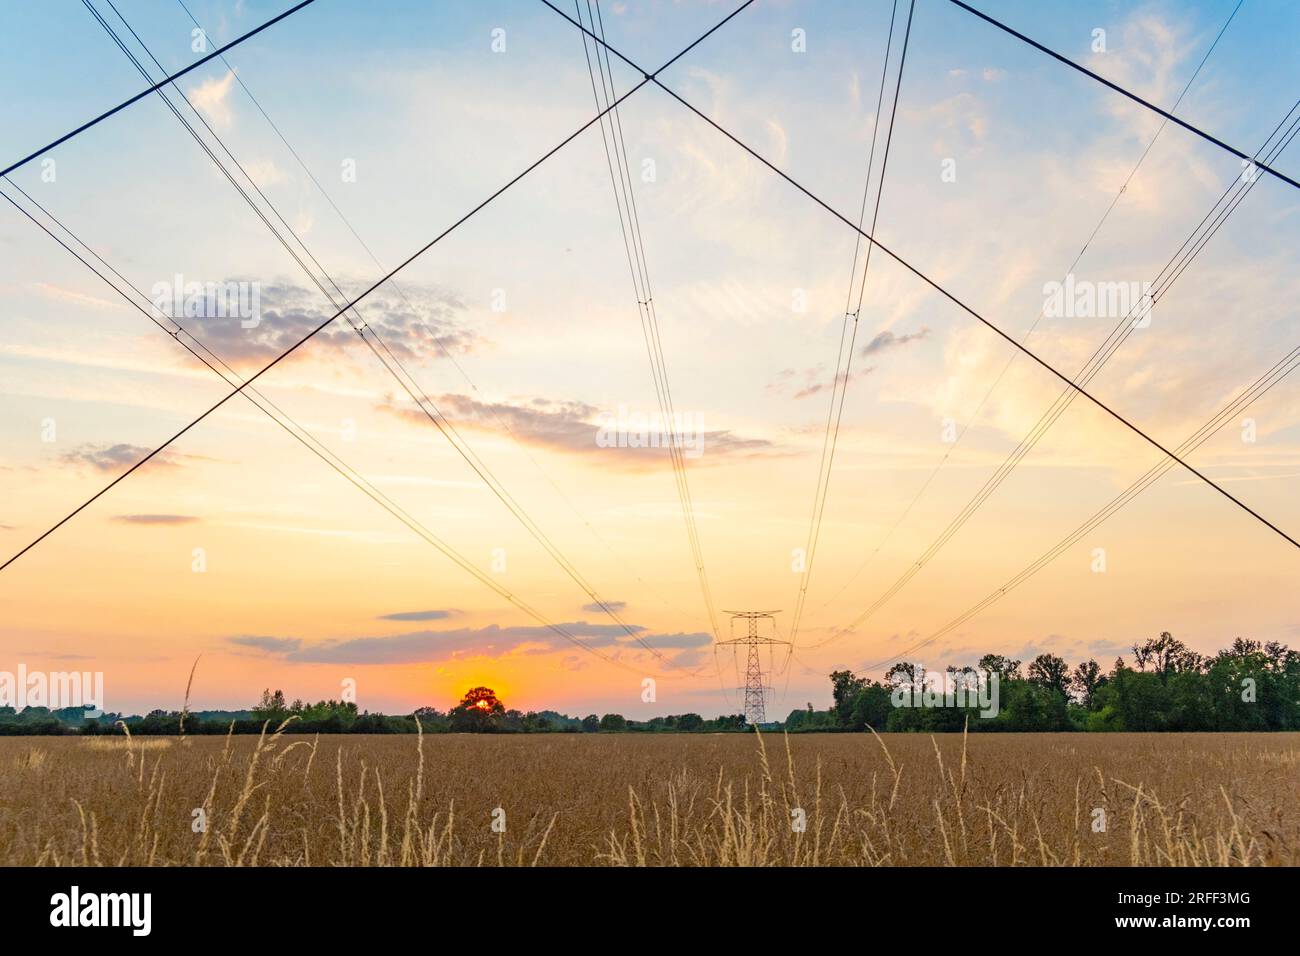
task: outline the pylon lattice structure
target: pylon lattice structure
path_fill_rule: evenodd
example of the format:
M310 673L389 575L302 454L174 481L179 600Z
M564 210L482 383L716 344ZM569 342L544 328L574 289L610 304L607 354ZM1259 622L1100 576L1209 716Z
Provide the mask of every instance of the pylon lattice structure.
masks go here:
M742 612L727 612L731 618L731 632L734 636L736 620L744 620L748 626L746 636L719 642L719 646L734 646L739 650L742 646L747 650L744 692L744 715L749 725L758 725L766 722L766 704L769 687L764 678L760 648L764 646L789 645L789 642L759 634L759 622L764 620L771 621L775 630L775 611L746 611Z

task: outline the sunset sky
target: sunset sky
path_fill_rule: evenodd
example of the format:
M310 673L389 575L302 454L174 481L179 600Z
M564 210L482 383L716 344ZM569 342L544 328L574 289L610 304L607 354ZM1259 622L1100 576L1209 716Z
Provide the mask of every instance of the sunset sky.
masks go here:
M257 382L277 406L492 579L587 644L574 646L465 573L238 396L0 575L0 669L103 670L109 710L179 709L196 655L193 708L251 706L267 686L301 699L336 697L351 678L363 709L445 708L473 684L491 685L510 707L629 715L738 712L734 654L715 650L667 453L598 445L601 416L658 409L600 131L595 125L364 300L359 310L510 495L657 656L635 643L543 550L340 318ZM770 716L830 701L829 671L886 662L1001 586L1162 458L1154 448L1081 397L941 551L861 626L818 648L875 602L925 551L1059 395L1062 384L1022 355L980 406L1014 349L885 255L873 254L818 549L790 671L777 674ZM345 294L356 296L596 114L581 34L537 0L414 3L319 0L226 55L329 196L328 200L221 62L208 63L178 83ZM675 407L702 429L703 453L685 462L721 639L728 610L774 610L784 640L801 581L791 557L807 538L856 234L658 88L648 84L619 107ZM1023 336L1160 127L1160 117L941 0L917 0L877 227L882 242L1013 337ZM6 202L0 202L0 553L6 559L230 390ZM1167 630L1203 653L1243 637L1300 644L1300 551L1185 470L1177 468L1027 583L909 658L936 668L991 652L1111 661L1135 642ZM262 322L193 318L187 327L240 373L251 374L335 311L155 95L147 97L10 176L139 289L184 281L258 283ZM758 1L664 72L659 79L851 220L859 215L892 2ZM1087 388L1171 448L1300 344L1300 190L1265 175ZM144 80L80 2L6 3L0 45L0 156L6 165L143 89ZM1155 103L1171 108L1237 2L977 1L976 6ZM1084 282L1150 282L1242 171L1238 158L1171 124L1163 130L1074 272ZM1246 0L1176 111L1183 119L1252 154L1300 98L1300 7L1280 0ZM1300 535L1300 376L1283 381L1194 452L1194 465L1292 536ZM600 5L610 45L653 71L733 9L734 2L606 2ZM169 72L193 62L190 20L176 0L117 0L118 8ZM1072 377L1115 326L1115 317L1044 319L1025 343ZM218 44L287 9L288 3L185 0ZM899 0L882 135L909 3ZM963 425L980 411L956 448L944 441L944 420ZM1273 165L1300 178L1300 145ZM620 94L642 78L615 60ZM657 680L656 701L642 701L642 678ZM95 5L124 34L106 0Z

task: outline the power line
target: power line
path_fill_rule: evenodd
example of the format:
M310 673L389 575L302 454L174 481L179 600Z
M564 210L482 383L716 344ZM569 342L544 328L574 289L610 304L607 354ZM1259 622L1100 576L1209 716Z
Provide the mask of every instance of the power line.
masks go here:
M889 541L926 492L939 472L945 465L1006 375L1018 354L1013 352L953 441L904 509L862 563L835 593L822 605L823 609L833 603L870 564ZM1163 120L1069 266L1064 270L1067 277L1071 274L1111 215L1167 125L1168 120ZM1200 74L1207 61L1246 0L1239 0L1208 48L1171 108L1176 110ZM1022 337L1023 342L1034 332L1047 312L1044 306Z
M608 141L602 124L602 141L609 167L612 142L614 163L620 175L611 178L623 241L635 294L638 300L638 312L661 416L669 436L669 454L689 545L709 626L716 644L719 639L715 609L694 508L672 397L645 248L620 112L616 107L611 114ZM610 102L615 96L614 72L607 51L596 45L596 64L602 80L597 93L585 34L581 36L598 110L602 102ZM593 19L591 0L587 0L588 16L594 26L598 23L602 38L606 35L600 6L597 0ZM721 685L722 675L715 656L714 668ZM575 0L575 8L581 21L581 8ZM624 223L632 229L631 237ZM623 202L619 203L620 190Z
M831 396L805 553L805 562L795 603L790 634L791 655L796 646L826 503L845 401L849 385L859 322L873 247L867 243L856 308L853 304L853 292L862 240L861 230L855 237L854 251ZM871 233L875 233L879 214L915 6L912 0L908 12L871 223ZM897 4L896 0L892 7L873 130L858 226L860 231L864 223L874 161L878 128L891 50ZM846 332L848 343L847 353L845 347Z
M675 666L620 617L527 513L420 387L410 372L393 352L378 331L367 322L359 310L352 309L361 326L348 317L349 323L421 411L437 428L494 494L571 579L632 639L667 666ZM304 271L333 307L338 307L338 301L299 257L255 203L167 98L163 91L159 91L167 106ZM339 296L343 297L342 290L231 152L222 140L179 88L174 88L266 204ZM147 80L152 80L148 72L88 0L82 0L86 7ZM112 0L106 1L134 38L161 70L162 66Z
M1170 470L1175 463L1173 458L1165 457L1119 495L1001 586L926 638L887 658L866 666L864 670L876 670L928 645L972 618L1025 582L1115 514ZM1198 448L1237 415L1263 396L1300 366L1300 346L1297 346L1254 382L1243 394L1232 400L1179 446L1180 453L1185 455Z
M1124 315L1085 363L1073 380L1076 385L1088 385L1118 350L1211 239L1258 180L1244 182L1234 179L1189 236L1155 277L1150 303L1135 320L1134 313L1143 307L1143 302ZM1064 388L1053 402L998 468L914 563L909 566L882 595L849 625L838 630L816 646L823 646L851 632L892 599L946 544L965 524L1039 442L1072 404L1078 393ZM1280 154L1300 130L1300 115L1268 153L1270 159ZM1261 153L1300 105L1299 99L1270 135ZM1215 215L1226 198L1229 202ZM1207 221L1212 225L1201 232Z
M123 480L155 457L218 409L230 399L304 345L346 311L362 301L385 282L437 244L600 120L602 114L597 114L539 157L383 276L366 288L357 296L317 325L265 365L241 385L222 398L170 437L0 565L0 572L6 569ZM626 92L620 99L630 96L651 80L643 79Z
M1183 120L1119 85L1105 78L1007 25L993 17L970 6L961 0L949 0L955 5L1064 64L1152 111L1199 137L1213 144L1246 162L1253 162L1250 156L1220 139ZM1256 163L1257 168L1294 187L1300 188L1299 182L1263 163Z
M664 428L668 431L668 450L693 560L714 639L718 640L715 612L694 511L668 375L647 260L619 111L615 107L611 112L608 138L603 121L601 125L602 140L614 195L622 239L632 281L658 405ZM585 32L582 37L587 66L597 109L614 100L616 93L612 68L606 51L602 60L602 46L596 45L596 70L593 69ZM597 0L594 11L588 0L588 18L604 37L603 19ZM581 22L581 5L575 0L575 9ZM597 90L597 71L601 77Z
M593 524L578 509L523 442L517 436L507 420L498 413L494 404L487 402L481 391L465 369L408 296L403 286L394 278L389 284L424 327L430 340L466 383L498 427L502 429L589 532L624 569L671 610L683 613L664 598L660 592L629 565L624 557L615 550ZM243 91L375 266L383 271L385 267L331 195L262 104L244 79L223 55L219 58ZM204 29L183 0L176 1L196 27Z
M1076 385L1064 374L965 303L934 280L873 237L865 237L888 256L1014 347L1031 358L1034 362L1090 401L1118 422L1159 450L1175 458L1183 467L1294 546L1300 549L1300 542L1182 459L1172 453L1138 426L1084 389ZM857 228L852 222L724 129L675 93L655 80L655 83L779 175L785 179L851 228Z
M294 6L201 58L188 66L170 75L94 118L86 122L19 160L0 170L0 177L6 177L12 172L133 104L143 98L196 69L314 2L316 0L302 0Z
M250 402L311 452L422 538L499 595L548 629L606 662L635 673L640 671L591 647L564 627L551 621L477 567L450 545L442 540L293 419L261 391L255 388L246 388L240 392ZM85 258L1 189L0 195L127 302L228 384L233 386L240 381L238 373L175 318L168 318L175 327L174 331L141 306ZM146 303L152 301L43 206L9 178L4 177L8 183Z
M1072 390L1083 395L1098 408L1161 452L1174 458L1187 470L1298 549L1300 542L1183 459L1174 454L1144 430L1081 387L1031 350L968 305L929 276L874 237L865 233L844 215L707 115L652 75L646 74L654 84L837 219L856 231L896 262L919 279L1068 386ZM600 41L616 56L634 68L640 70L635 63L611 46ZM572 23L575 22L547 0L540 0ZM574 23L586 32L584 26Z

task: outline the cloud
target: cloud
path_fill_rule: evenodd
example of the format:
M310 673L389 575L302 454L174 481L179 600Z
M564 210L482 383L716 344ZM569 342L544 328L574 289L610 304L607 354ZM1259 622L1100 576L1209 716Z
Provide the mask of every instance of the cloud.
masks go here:
M306 644L296 637L236 636L227 639L233 645L257 649L292 663L371 664L404 664L448 660L460 656L503 656L509 653L543 653L572 649L570 641L545 626L536 625L488 626L484 627L413 631L394 635L357 637ZM642 625L627 625L636 637L631 636L619 625L577 621L557 625L589 647L635 651L643 650L637 642L637 637L653 648L665 650L694 649L707 645L712 638L704 633L648 634Z
M276 654L287 654L297 650L301 645L301 639L269 636L243 635L228 638L229 642L238 646L257 649Z
M379 616L379 619L395 621L416 621L441 620L457 615L459 611L450 609L397 612Z
M47 283L35 283L35 288L44 295L50 298L79 305L88 305L98 308L113 309L120 306L120 302L113 302L101 297L93 296Z
M799 372L792 368L783 369L777 372L772 381L765 386L765 390L772 394L785 394L787 390L801 381L792 397L796 400L807 398L819 393L831 385L831 377L827 375L828 368L823 362ZM850 380L862 379L874 371L874 366L854 370L849 377ZM844 372L835 377L837 384L843 384L845 380Z
M904 108L907 125L931 130L935 137L932 147L938 156L951 156L967 150L976 151L980 149L988 129L987 104L966 90L949 97L928 103L922 107L910 110Z
M1111 42L1105 52L1098 51L1091 54L1087 65L1113 80L1155 102L1167 101L1182 81L1178 69L1196 49L1200 39L1189 23L1178 23L1162 19L1158 14L1148 11L1138 11L1121 25L1122 39L1120 43ZM1136 114L1138 122L1151 130L1158 122L1158 117L1148 114ZM1124 118L1126 114L1118 99L1107 98L1116 118Z
M799 372L792 368L782 369L766 387L767 391L774 394L784 394L789 387L797 387L792 396L796 401L818 395L833 384L825 363ZM929 337L931 329L922 326L917 332L899 335L888 329L881 331L859 350L858 355L863 358L873 357ZM854 369L848 381L864 378L875 371L875 366ZM841 372L833 380L836 385L845 385L845 374Z
M887 329L879 333L861 349L860 355L866 357L895 349L926 338L930 335L930 329L923 327L916 332L898 336L892 331Z
M354 311L339 317L312 337L313 348L330 347L338 349L360 345L349 318L358 323L357 313L400 360L415 360L441 357L444 353L469 352L478 341L478 335L457 325L454 318L466 307L456 296L445 290L402 285L402 296L387 284L369 295ZM263 363L283 353L337 311L320 293L291 283L275 282L257 284L259 314L254 327L245 328L246 320L235 317L188 321L188 329L225 360ZM345 298L350 300L365 288L339 280Z
M605 607L614 612L619 612L623 610L627 607L627 603L623 601L605 601ZM594 602L582 605L582 610L591 613L604 613L605 609L599 604Z
M642 638L649 645L657 649L690 649L702 647L711 644L713 639L710 634L702 632L679 632L672 634L665 634L650 636ZM681 663L676 658L674 663Z
M672 662L675 667L682 668L695 667L701 665L707 661L709 656L707 652L702 648L684 650L678 653L672 658Z
M256 185L264 189L269 186L284 181L286 177L283 171L282 172L272 158L264 160L252 160L241 163L245 171Z
M783 126L776 120L770 118L764 121L773 144L773 149L767 154L777 167L784 165L788 149L788 136Z
M152 449L125 443L110 444L104 443L88 443L64 454L60 459L67 465L85 465L102 472L116 472L128 468L148 455ZM159 464L174 467L177 463L173 456L164 452L152 458L150 465Z
M811 373L816 370L809 369L805 374L808 384L798 390L792 397L797 400L813 396L821 392L832 383L825 381L814 381ZM874 371L874 367L868 367L854 371L848 375L848 381L865 377ZM846 374L842 372L835 376L836 384L842 385L846 382Z
M466 395L451 393L435 397L432 403L459 427L469 427L495 433L508 429L518 440L527 444L572 454L603 454L611 464L629 468L658 467L668 453L666 436L658 447L608 447L596 443L601 427L617 428L619 422L596 407L581 401L557 401L538 397L522 403L501 402L487 403ZM708 431L699 427L700 416L694 416L695 427L683 427L683 443L693 464L702 463L711 456L749 457L780 452L773 443L765 439L742 437L729 430ZM399 403L392 396L378 409L418 423L431 424L426 416L409 402ZM647 415L651 434L661 434L652 426L658 415ZM692 447L701 449L699 456L691 456Z
M146 525L176 525L193 523L201 520L197 516L172 514L124 514L114 516L112 520L123 523Z
M188 92L188 99L215 127L225 130L233 126L233 115L229 103L229 96L236 74L232 71L228 71L225 76L218 78L209 78Z
M579 401L554 401L538 398L523 404L482 402L469 396L454 393L441 395L434 400L439 409L457 422L491 431L500 431L504 426L526 443L569 452L580 453L598 449L595 440L597 426L592 421L599 411L596 407ZM429 423L423 413L410 406L390 404L381 408L415 421Z

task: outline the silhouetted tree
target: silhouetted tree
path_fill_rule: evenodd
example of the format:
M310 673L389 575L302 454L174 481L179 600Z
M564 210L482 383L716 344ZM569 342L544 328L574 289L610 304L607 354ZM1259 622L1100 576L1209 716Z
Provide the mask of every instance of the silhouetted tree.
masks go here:
M505 713L505 707L490 688L479 686L467 691L459 704L450 711L450 728L456 732L494 732L501 729Z

